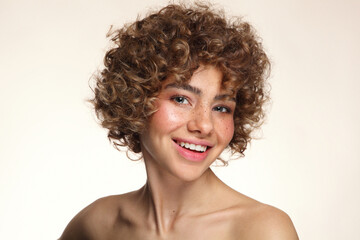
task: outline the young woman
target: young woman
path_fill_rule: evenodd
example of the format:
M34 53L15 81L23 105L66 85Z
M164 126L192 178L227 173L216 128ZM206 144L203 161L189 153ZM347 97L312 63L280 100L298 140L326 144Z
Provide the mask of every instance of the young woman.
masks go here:
M93 102L96 112L104 127L109 130L108 136L117 147L127 147L130 151L142 154L147 173L147 182L140 190L124 194L99 199L80 212L69 224L61 237L62 240L75 239L226 239L289 240L298 238L290 218L282 211L254 200L232 189L219 180L209 167L226 148L242 155L251 138L250 133L261 124L263 113L263 104L267 98L264 83L269 67L269 61L250 25L239 20L229 22L221 12L215 11L208 6L198 5L188 7L183 5L169 5L163 9L114 32L112 40L116 45L105 55L105 68L97 79Z

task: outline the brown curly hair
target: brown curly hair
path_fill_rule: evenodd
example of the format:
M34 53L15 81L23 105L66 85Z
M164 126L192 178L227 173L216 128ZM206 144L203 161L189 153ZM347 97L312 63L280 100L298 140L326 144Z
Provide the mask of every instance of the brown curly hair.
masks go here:
M108 137L113 143L116 148L125 146L134 153L141 152L139 137L146 127L149 117L157 110L154 103L161 89L161 83L170 76L180 83L188 82L193 73L200 65L212 65L221 70L224 75L222 85L227 89L231 89L236 97L236 108L234 114L235 131L229 146L233 153L237 152L242 155L251 139L250 133L261 124L264 114L264 103L268 98L265 81L269 72L270 64L259 39L250 25L238 18L227 19L222 11L214 10L210 5L198 4L191 6L171 4L154 13L150 14L146 17L111 33L111 40L116 45L106 53L104 60L105 69L96 77L95 96L91 101L95 108L96 114L102 126L108 129Z

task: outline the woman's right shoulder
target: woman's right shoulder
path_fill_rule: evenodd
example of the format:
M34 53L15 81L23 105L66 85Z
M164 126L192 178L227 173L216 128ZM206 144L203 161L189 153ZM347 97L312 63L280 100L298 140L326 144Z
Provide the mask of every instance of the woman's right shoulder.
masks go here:
M123 209L126 209L127 202L132 193L128 193L126 194L109 196L101 198L95 201L86 207L77 214L68 224L59 240L82 239L103 239L106 235L110 234L113 227L121 217Z

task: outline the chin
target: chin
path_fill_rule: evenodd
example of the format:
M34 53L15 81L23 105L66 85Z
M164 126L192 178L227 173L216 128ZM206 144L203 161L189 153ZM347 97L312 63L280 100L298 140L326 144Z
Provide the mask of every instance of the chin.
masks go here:
M206 169L205 169L198 166L188 166L179 170L179 168L174 174L175 176L182 181L187 182L192 182L197 180L203 176L209 168L208 166Z

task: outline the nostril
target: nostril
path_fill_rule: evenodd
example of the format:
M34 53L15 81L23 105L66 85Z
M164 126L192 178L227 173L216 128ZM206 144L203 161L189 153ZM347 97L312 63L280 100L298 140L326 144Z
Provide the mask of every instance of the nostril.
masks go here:
M189 123L188 126L189 131L193 132L197 132L201 134L208 134L212 132L213 131L213 127L212 123L209 123L197 121L193 121Z

